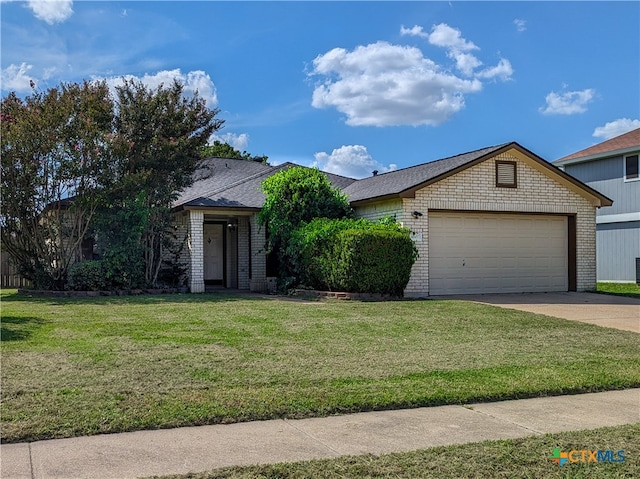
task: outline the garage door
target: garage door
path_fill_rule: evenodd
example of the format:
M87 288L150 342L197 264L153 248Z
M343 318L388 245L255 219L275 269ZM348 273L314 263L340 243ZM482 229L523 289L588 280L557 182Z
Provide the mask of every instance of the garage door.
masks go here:
M462 213L450 212L429 212L429 291L430 295L492 293L568 291L568 232L567 217L560 216Z

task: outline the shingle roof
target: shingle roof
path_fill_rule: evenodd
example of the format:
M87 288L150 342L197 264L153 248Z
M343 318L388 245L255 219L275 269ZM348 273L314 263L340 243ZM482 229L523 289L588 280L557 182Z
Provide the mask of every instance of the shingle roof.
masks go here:
M608 153L613 153L617 151L625 150L636 147L640 148L640 127L624 134L566 156L554 161L553 163L561 163L569 160L573 160L581 158L600 156L607 156Z
M273 172L273 168L266 164L245 160L217 158L208 158L204 163L202 168L195 173L196 180L191 187L185 189L174 203L174 207L182 206L239 207L260 208L265 198L259 190L260 180Z
M470 152L358 180L328 173L325 173L333 186L342 189L348 196L351 203L380 200L389 198L412 197L415 191L509 149L514 148L566 180L574 184L600 200L604 206L612 204L610 199L514 142L484 148ZM192 186L184 191L174 203L174 207L204 207L260 209L264 203L265 197L261 190L261 184L264 179L284 169L299 165L287 163L274 167L265 164L244 160L210 158L196 175L197 179Z
M264 164L246 160L211 158L195 173L196 180L192 186L183 191L179 198L174 202L173 207L225 207L258 209L262 207L265 197L261 190L261 184L264 179L278 172L296 165L287 163L274 167ZM325 173L333 186L343 189L356 180L338 175Z
M422 184L493 153L508 145L504 144L485 148L419 165L366 178L353 183L344 190L351 202L398 195L408 190L414 189Z

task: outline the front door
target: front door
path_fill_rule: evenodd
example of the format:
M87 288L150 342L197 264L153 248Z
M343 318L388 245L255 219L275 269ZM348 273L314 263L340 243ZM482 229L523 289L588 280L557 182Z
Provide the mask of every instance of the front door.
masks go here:
M224 285L224 225L219 223L205 223L203 228L204 238L204 278L205 284L213 284Z

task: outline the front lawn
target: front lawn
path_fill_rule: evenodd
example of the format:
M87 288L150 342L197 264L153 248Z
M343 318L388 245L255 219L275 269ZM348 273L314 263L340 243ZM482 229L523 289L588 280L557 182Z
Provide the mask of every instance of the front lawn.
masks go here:
M554 479L572 478L579 479L631 478L640 477L640 424L562 433L511 440L491 441L426 449L417 451L380 455L347 456L338 458L269 465L225 468L210 472L181 475L164 476L163 479L199 479L310 478L343 479L353 478L434 479L537 478ZM555 448L567 453L573 450L614 451L616 460L622 460L617 451L624 451L625 460L621 462L588 462L588 455L583 463L579 453L572 456L576 461L579 457L581 462L568 462L561 466L550 460Z
M460 403L583 392L640 386L640 360L638 334L468 302L443 300L373 303L349 301L304 301L244 295L213 294L83 298L25 298L12 291L2 291L2 441L9 442L133 430L287 417L295 418L360 411Z

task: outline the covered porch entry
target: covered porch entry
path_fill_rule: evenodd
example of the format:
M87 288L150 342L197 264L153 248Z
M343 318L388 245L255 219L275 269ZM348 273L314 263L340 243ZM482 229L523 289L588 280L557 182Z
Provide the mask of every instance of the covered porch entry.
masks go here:
M264 234L258 226L254 212L231 211L227 214L192 209L189 213L189 232L188 236L189 256L189 286L192 293L202 292L211 288L225 288L243 290L260 291L266 289L266 276L264 251Z

